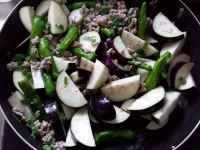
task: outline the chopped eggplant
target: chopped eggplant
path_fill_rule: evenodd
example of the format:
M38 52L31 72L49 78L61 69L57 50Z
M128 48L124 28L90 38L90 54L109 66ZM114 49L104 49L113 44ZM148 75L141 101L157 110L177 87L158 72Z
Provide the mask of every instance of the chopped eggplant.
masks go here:
M83 57L79 57L81 56L77 57L77 68L79 68L87 71L92 72L94 68L94 63L91 61Z

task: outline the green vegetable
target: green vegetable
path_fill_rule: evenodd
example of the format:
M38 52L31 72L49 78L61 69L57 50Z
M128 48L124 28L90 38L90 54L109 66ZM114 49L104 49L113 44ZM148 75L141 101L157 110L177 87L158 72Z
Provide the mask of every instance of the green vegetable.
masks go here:
M21 121L18 116L13 113L12 115L17 121L21 123Z
M140 64L136 66L139 68L144 69L148 71L152 71L152 69L151 65L146 64L144 63L140 63ZM133 60L135 61L128 61L128 64L133 65L135 66L135 62L137 61Z
M180 8L179 11L178 15L177 16L178 19L182 19L181 18L185 11L184 8Z
M83 26L86 30L88 28L87 23L86 17L87 16L83 17Z
M104 27L100 27L100 33L108 37L112 37L116 34L115 33L113 29L111 29Z
M29 72L31 71L27 68L24 68L22 71L22 73L24 76Z
M22 64L26 57L24 54L15 54L13 57L13 61L18 62L18 63Z
M61 24L56 24L56 28L57 27L62 31L64 31L64 26Z
M157 84L159 78L161 74L164 70L168 59L171 57L171 53L167 51L167 52L162 55L156 62L154 66L152 71L151 71L146 80L146 87L147 91L149 91L155 88Z
M68 82L67 77L64 77L64 84L66 85Z
M164 79L167 79L168 77L168 75L166 71L165 70L161 73L161 77Z
M75 48L70 49L70 52L74 55L83 57L91 61L95 60L96 55L94 55L96 54L91 52L85 53L81 48L77 47Z
M42 71L42 73L41 71L42 77L44 84L46 95L50 97L55 96L55 85L50 74L49 75L46 71Z
M144 40L145 38L146 29L147 25L147 20L146 11L146 7L147 3L145 2L144 1L141 7L140 14L139 13L138 27L137 36L142 39Z
M95 135L95 137L94 137L96 145L98 145L102 143L112 139L115 138L131 139L133 139L135 137L135 133L131 130L125 129L120 129L118 130L106 130L102 131Z
M95 7L98 2L94 1L84 1L82 2L76 2L69 5L67 5L68 10L71 11L75 9L81 8L85 3L87 8L94 7Z
M32 131L32 132L31 136L35 139L37 137L38 131L38 127L34 124L34 120L31 118L30 118L26 120L26 124Z
M186 84L186 80L182 77L180 77L179 80L183 86L184 85Z
M41 37L42 36L43 22L41 17L36 15L37 16L34 16L33 20L33 24L32 29L30 35L30 43L28 49L28 55L29 55L33 46L31 40L35 38L36 36Z
M30 105L31 107L35 112L39 110L40 112L40 119L47 120L48 120L44 109L42 105L41 100L35 89L33 88L29 81L26 78L18 82L19 87L20 87L24 94L26 99L31 99L32 101L31 100L31 105Z
M96 37L94 36L84 36L82 40L84 40L89 41L93 43L96 42Z
M36 47L32 47L30 53L29 52L29 57L31 60L35 59L35 55L38 50Z
M136 51L139 55L144 56L145 56L145 52L144 52L148 45L148 42L146 40L145 43L141 46L137 48L136 47Z
M68 49L70 45L75 41L78 36L78 28L74 26L72 27L70 27L70 28L65 36L63 41L59 44L58 49L59 52L63 52Z
M27 80L29 80L33 77L32 76L31 72L28 72L25 76Z
M47 57L51 57L51 74L54 79L56 79L58 75L58 71L53 57L51 52L49 48L49 41L45 38L41 38L39 44L39 52L42 59L45 59Z
M56 0L56 1L59 5L63 5L63 4L67 3L66 0Z

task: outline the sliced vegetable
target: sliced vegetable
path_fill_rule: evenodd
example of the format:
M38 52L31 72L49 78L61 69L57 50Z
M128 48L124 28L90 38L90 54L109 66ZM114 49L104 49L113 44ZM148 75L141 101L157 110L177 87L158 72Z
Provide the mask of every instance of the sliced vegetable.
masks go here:
M94 63L91 61L83 57L77 57L77 68L78 68L88 71L92 72L94 68L95 63Z
M92 52L86 53L82 51L84 50L78 47L70 49L70 51L73 55L78 56L84 57L85 58L91 61L94 61L96 56L96 54Z
M182 85L184 84L180 84L177 89L181 90L185 90L193 87L196 87L196 85L191 73L189 73L185 78L186 84Z
M81 9L83 8L77 8L79 9L75 9L72 11L71 12L68 17L68 22L71 23L69 22L73 23L69 25L73 26L77 26L77 27L82 24L83 19L84 15L85 14L81 13Z
M161 125L157 124L156 122L152 121L146 126L146 129L151 130L157 130L162 128L168 123L168 119Z
M36 9L36 13L35 14L39 16L43 17L47 16L50 6L51 2L50 0L44 0L46 1L41 1L39 5L38 5Z
M71 131L69 128L67 135L65 145L66 143L66 147L73 147L77 145L77 141L71 132Z
M180 8L178 13L177 18L180 19L182 18L182 16L185 12L184 8Z
M98 2L94 1L84 1L82 2L76 2L69 5L67 5L67 7L69 10L70 11L74 10L75 9L81 8L85 3L87 8L91 7L95 7Z
M35 70L33 65L31 65L31 72L33 81L33 85L34 89L39 89L44 88L44 82L42 78L41 70L37 69L36 68Z

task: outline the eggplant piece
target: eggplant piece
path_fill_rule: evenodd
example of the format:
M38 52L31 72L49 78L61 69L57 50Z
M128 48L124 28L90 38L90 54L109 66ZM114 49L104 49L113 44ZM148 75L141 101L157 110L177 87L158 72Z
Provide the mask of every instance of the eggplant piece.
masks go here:
M147 115L152 113L158 110L164 106L165 100L164 102L165 91L163 87L161 86L158 87L148 92L136 100L131 106L126 109L129 110L134 114L139 115Z
M66 120L69 121L75 113L76 111L76 109L68 106L64 104L64 103L60 101L61 109L62 107L62 112L64 113L65 117Z
M133 102L135 102L136 99L129 99L125 101L124 101L121 106L120 108L125 111L130 112L126 109L131 106Z
M92 111L90 106L88 104L88 113L90 121L94 123L99 124L99 122L97 120L97 118L96 120L97 116L94 117L94 113ZM96 117L96 118L95 118L95 117Z
M168 92L167 91L164 98L165 100L165 104L162 108L151 114L152 118L155 122L161 126L166 122L169 116L173 111L176 107L180 96L180 92L172 91Z
M177 56L170 65L168 71L168 75L167 82L169 87L173 86L172 85L170 77L172 68L173 68L173 66L179 62L184 62L182 61L187 62L191 61L190 60L190 56L187 54L181 54Z
M125 71L123 66L115 62L111 57L107 57L105 63L105 65L109 68L110 72L111 75L115 75L119 77L124 77L125 75Z
M114 106L114 107L116 114L116 118L112 120L102 120L106 122L106 123L113 124L117 124L121 123L125 121L129 118L130 114L125 111L124 111L118 107L116 106Z
M194 65L194 63L190 62L179 62L177 63L173 66L173 67L171 71L170 78L172 84L175 88L179 88L177 87L182 84L183 80L185 80L186 75L187 76Z
M101 39L99 33L95 31L89 31L91 32L87 32L83 34L78 38L78 42L82 45L81 48L84 49L85 49L91 52L95 53L96 50L101 41Z
M116 36L118 37L115 37L113 41L109 43L108 44L108 48L114 48L112 49L116 52L112 55L113 59L117 59L120 64L126 64L128 60L130 60L132 58L123 42L121 38L119 37L121 36Z
M71 131L69 127L68 131L65 144L66 144L66 147L73 147L77 145L77 141L71 132Z
M73 135L76 139L79 142L84 145L88 147L96 147L96 146L93 135L90 123L87 107L85 106L81 108L74 114L74 116L72 118L70 128Z
M79 74L81 74L81 71L79 70L77 71L76 71L72 73L69 75L71 79L74 83L77 83L83 80L85 78Z
M163 14L162 13L158 13L155 17L153 21L153 31L154 31L152 35L156 40L161 41L174 42L178 41L184 38L184 34Z
M86 59L86 58L78 56L77 59L77 68L79 68L87 71L92 72L94 67L94 62L91 61Z
M77 8L79 9L75 9L72 11L71 12L68 17L68 22L72 22L72 25L70 26L77 26L77 28L80 24L81 25L84 15L85 14L81 13L81 8Z
M38 16L45 17L48 13L48 12L50 5L51 1L43 1L37 6L36 10L35 15L40 15Z
M112 103L106 96L99 92L98 92L94 94L90 101L90 107L93 113L97 115L100 119L105 120L112 120L116 118L116 112Z
M105 83L108 78L109 74L109 69L101 62L97 59L96 59L93 70L88 83L86 89L89 89L94 90L99 88Z
M53 130L54 128L55 133L55 137L57 140L61 140L65 138L66 137L65 130L63 127L62 122L60 119L59 112L57 108L56 102L56 98L51 98L47 97L49 98L44 101L43 102L43 106L48 117L50 123L51 121L52 125Z
M120 101L124 101L134 96L137 92L140 86L140 75L137 75L129 77L114 81L110 83L109 83L101 88L101 92L108 97L111 101L120 102Z
M156 122L152 121L146 126L146 129L151 130L157 130L162 128L168 123L168 119L161 125L157 124Z

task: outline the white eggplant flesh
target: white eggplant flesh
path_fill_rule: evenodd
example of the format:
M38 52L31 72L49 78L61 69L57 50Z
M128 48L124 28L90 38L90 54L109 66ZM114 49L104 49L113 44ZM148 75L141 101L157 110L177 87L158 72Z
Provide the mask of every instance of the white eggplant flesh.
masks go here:
M47 16L49 8L50 8L51 0L44 0L37 6L35 14L39 16L43 17Z
M53 56L55 63L56 66L58 70L58 72L61 72L62 70L66 71L68 67L69 63L74 63L72 61L68 61L63 58L58 58L60 57Z
M39 89L44 88L44 84L41 72L41 70L32 68L35 66L31 65L31 72L32 76L33 84L34 89Z
M100 88L106 81L109 75L109 70L103 63L96 59L93 70L88 83L86 89L90 89L94 90Z
M22 93L23 93L23 92L20 87L19 88L18 82L24 79L26 77L21 73L23 72L17 70L13 72L13 82L16 88Z
M137 57L137 60L142 63L150 62L151 61L156 61L154 60L140 57Z
M61 106L61 107L66 118L65 119L69 121L75 113L76 111L76 109L68 106L66 105L62 102L60 102Z
M136 74L140 75L141 77L141 78L140 82L143 83L147 80L146 79L148 76L150 72L151 71L148 71L144 69L139 68L136 70ZM150 62L145 62L145 64L147 64L151 66L152 66L153 69L153 65L154 66L156 61L148 61Z
M77 62L77 68L79 68L87 71L92 72L94 68L94 62L91 61L83 57L78 57Z
M78 71L76 71L71 74L70 75L71 80L75 83L77 83L83 80L84 78L80 76Z
M82 144L89 147L96 147L96 146L93 135L90 123L87 107L85 106L81 108L74 114L74 116L72 118L70 128L73 135L76 139L78 141Z
M132 97L136 94L139 89L140 85L140 75L136 75L134 76L133 76L117 80L110 83L109 83L101 88L101 92L105 95L107 95L108 99L111 99L109 100L117 102L121 101L124 101L131 98Z
M126 58L131 59L132 57L129 53L121 38L122 37L118 36L114 38L113 43L115 48L122 56Z
M124 101L121 106L120 108L125 111L127 111L127 108L131 106L132 104L136 99L129 99L125 101Z
M184 36L184 38L178 41L171 43L165 43L161 49L160 54L160 56L164 54L165 52L169 51L171 53L171 57L169 58L167 63L170 64L174 59L180 52L183 46L184 45L187 38L187 32L183 32Z
M82 24L82 22L84 15L85 14L81 13L82 8L77 8L79 9L75 9L72 11L71 12L68 17L68 22L72 24L69 25L73 26L77 26L77 27Z
M164 125L160 125L153 121L150 122L146 127L146 129L153 130L157 130L162 128L168 123L168 119L162 124Z
M29 6L25 6L21 8L20 8L19 12L19 16L21 21L23 25L29 33L30 33L32 29L33 20L35 13L35 9L34 11L33 7Z
M136 114L141 115L147 115L159 109L164 105L164 101L165 91L163 87L161 86L160 86L148 92L136 100L131 106L126 109L129 110Z
M154 32L163 37L170 38L179 37L177 36L182 36L183 34L184 33L180 31L165 15L161 13L158 13L155 17L153 21L153 28Z
M67 17L65 13L59 4L54 1L51 1L50 7L48 13L48 18L47 16L48 22L49 22L51 26L50 31L51 29L52 34L59 34L64 33L67 29L68 24L67 19ZM58 27L59 25L63 27Z
M176 107L180 96L180 92L172 91L168 92L166 92L166 94L164 98L165 99L165 103L163 107L155 112L151 114L152 117L154 121L158 124L162 126L166 121L171 113L173 112Z
M121 38L123 42L126 47L131 47L129 48L135 49L143 45L144 45L145 41L141 39L136 36L125 30L123 30L122 33ZM149 56L153 54L158 52L158 50L149 44L148 44L147 48L144 50L145 54L145 56Z
M154 39L154 38L150 36L151 37L149 37L145 40L150 44L158 43L158 41Z
M71 132L70 128L69 127L68 131L65 144L67 148L68 147L73 147L77 145L77 141Z
M78 42L83 46L80 47L84 50L89 51L95 53L96 50L101 41L101 39L99 33L95 31L90 31L88 32L87 32L83 34L78 38Z
M179 85L177 89L180 90L184 90L189 89L193 87L196 87L196 84L191 73L191 71L185 78L186 84L182 85L184 84Z
M67 74L65 71L62 71L58 76L56 84L56 91L59 98L64 104L70 107L71 107L75 108L85 106L83 105L87 104L87 101L83 95ZM67 83L66 85L64 81L66 77L67 79Z
M70 12L65 4L61 4L63 5L60 5L63 10L68 18L68 15L69 17Z
M169 67L168 71L168 75L167 82L169 87L171 87L172 86L170 77L171 71L174 65L178 63L179 62L184 62L182 61L186 62L189 62L190 60L190 56L187 54L181 54L177 56L172 62Z
M116 112L116 118L112 120L106 121L104 119L104 122L111 124L117 124L121 123L125 121L129 118L130 114L125 111L124 111L116 106L114 106L114 108Z
M181 66L177 71L175 68L174 71L172 68L171 74L175 74L175 78L174 77L174 81L172 81L173 79L171 75L171 82L175 83L174 84L174 87L177 88L178 88L178 86L182 84L181 78L185 80L185 77L189 74L191 69L192 69L194 65L195 64L191 62L187 62ZM178 72L175 73L175 70ZM174 67L176 67L175 65Z

